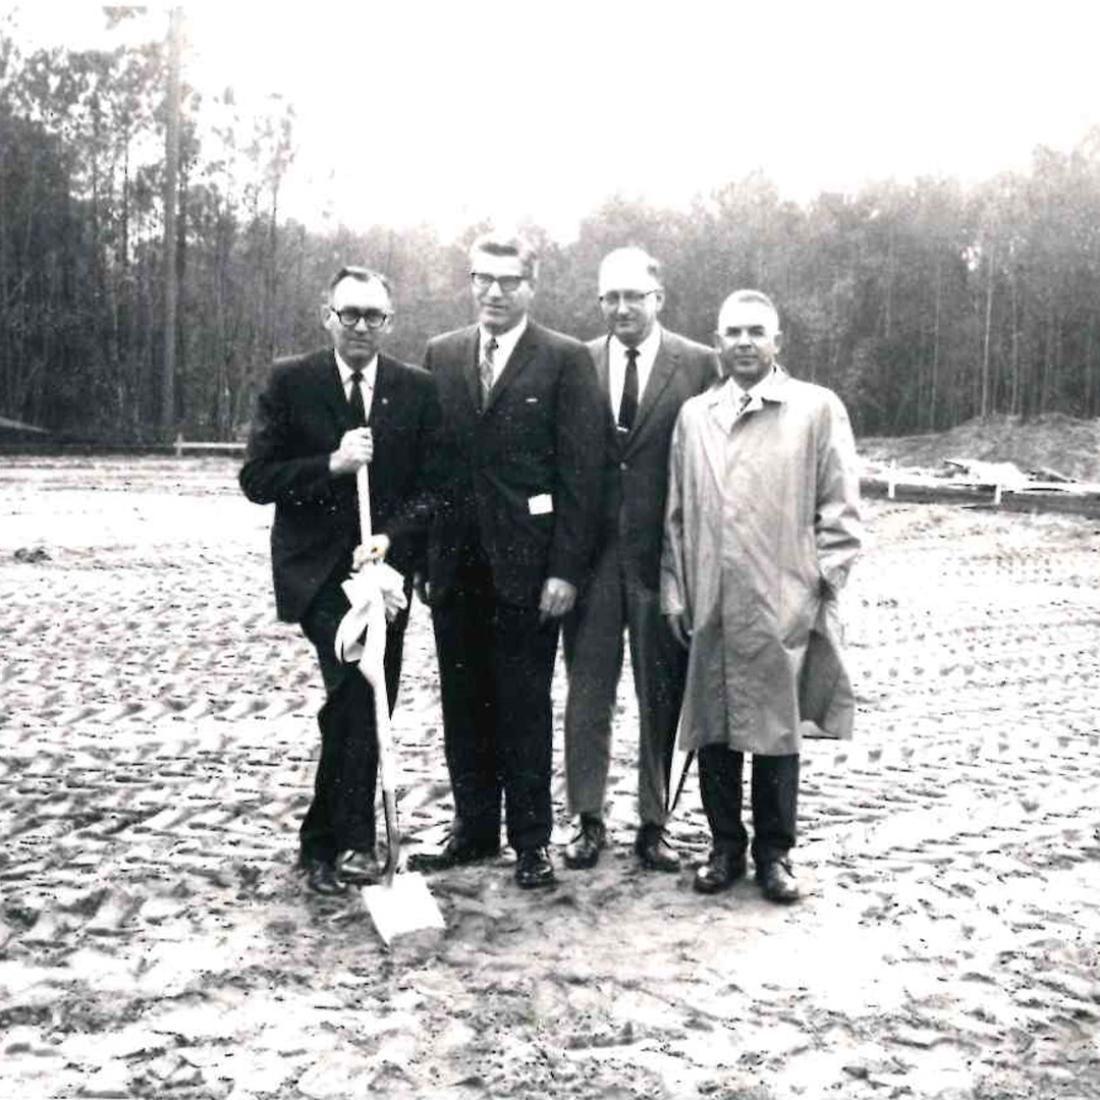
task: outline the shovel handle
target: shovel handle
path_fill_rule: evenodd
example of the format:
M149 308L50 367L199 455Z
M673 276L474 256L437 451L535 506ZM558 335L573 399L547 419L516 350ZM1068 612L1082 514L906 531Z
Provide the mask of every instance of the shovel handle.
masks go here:
M380 650L370 647L368 651L379 656L367 664L365 652L359 668L372 687L378 755L379 776L382 792L387 836L388 858L385 883L390 884L398 861L399 837L396 810L396 777L387 688ZM372 536L369 473L365 463L356 470L356 481L359 509L361 541L365 545ZM375 603L368 625L368 633L374 631L376 637L386 637L386 623L384 611L380 600Z
M378 755L379 777L385 814L388 857L385 882L390 883L398 861L399 838L396 809L396 774L387 691L383 666L365 670L372 687ZM384 617L381 613L372 617L368 630L385 632L386 627Z
M372 536L372 529L370 499L370 489L368 465L364 464L359 467L356 472L356 481L359 509L361 543L365 545Z

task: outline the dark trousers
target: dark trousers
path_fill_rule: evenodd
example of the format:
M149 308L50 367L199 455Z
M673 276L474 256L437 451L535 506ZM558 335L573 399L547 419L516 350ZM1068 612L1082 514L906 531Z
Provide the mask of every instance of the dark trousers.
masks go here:
M303 632L316 649L327 695L317 719L321 734L321 753L315 777L313 799L300 828L301 858L333 862L340 852L350 849L372 851L375 843L375 793L378 758L373 692L356 663L344 664L335 656L334 645L337 630L349 604L340 586L344 573L324 583L300 622ZM388 624L384 669L391 714L396 700L401 668L403 640L408 617L407 608Z
M540 624L538 608L516 606L496 599L489 565L475 549L467 554L446 597L432 609L441 685L445 751L455 805L454 831L457 842L490 845L499 843L503 792L508 843L517 850L548 844L552 825L550 786L552 745L551 686L559 629L557 619Z
M766 863L783 859L795 843L800 759L798 755L770 756L754 754L752 761L751 800L753 824L752 857L758 869ZM707 745L698 752L700 792L715 847L741 855L748 848L748 836L741 819L744 753L732 750L723 745Z

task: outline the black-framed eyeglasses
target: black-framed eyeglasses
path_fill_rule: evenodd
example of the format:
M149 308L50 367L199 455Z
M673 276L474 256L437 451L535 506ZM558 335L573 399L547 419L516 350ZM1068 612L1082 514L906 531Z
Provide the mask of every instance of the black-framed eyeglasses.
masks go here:
M495 276L490 274L474 271L470 276L473 286L478 290L482 291L489 290L495 282L503 293L508 294L514 293L528 277L513 275Z
M631 290L619 292L611 291L599 296L599 301L610 308L617 308L621 303L629 307L637 307L643 304L646 298L651 294L655 294L659 292L656 288L644 292Z
M374 308L362 310L352 307L346 307L339 310L332 308L333 312L342 326L348 329L354 329L362 320L368 330L377 330L382 328L389 319L391 315L385 311Z

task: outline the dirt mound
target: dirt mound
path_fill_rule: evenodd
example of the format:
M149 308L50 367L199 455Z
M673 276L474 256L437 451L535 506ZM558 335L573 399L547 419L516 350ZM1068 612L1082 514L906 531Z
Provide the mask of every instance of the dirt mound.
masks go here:
M870 463L883 463L894 460L901 466L937 469L946 458L964 458L995 462L1012 462L1023 471L1044 469L1053 470L1086 481L1100 481L1100 420L1080 420L1057 413L1027 420L1011 416L998 416L967 421L946 432L904 437L867 437L859 441L860 454Z

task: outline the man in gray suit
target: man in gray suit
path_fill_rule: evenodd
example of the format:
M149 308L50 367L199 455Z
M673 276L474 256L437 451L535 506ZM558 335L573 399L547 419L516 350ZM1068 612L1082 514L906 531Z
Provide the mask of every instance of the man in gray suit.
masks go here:
M671 433L682 403L706 389L719 375L714 351L661 328L657 318L665 301L658 262L641 249L630 246L608 253L599 269L599 299L609 334L589 343L604 398L610 451L601 550L590 582L564 624L563 641L569 680L565 719L565 766L570 812L577 817L577 832L565 850L565 863L574 869L594 866L606 841L604 811L611 745L611 718L624 655L624 631L628 634L639 715L638 792L639 827L634 848L644 868L675 872L681 863L665 834L668 775L684 684L686 654L671 634L659 608L659 573Z

